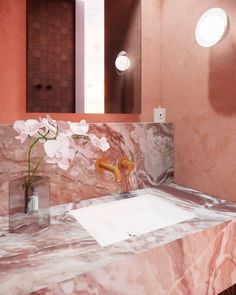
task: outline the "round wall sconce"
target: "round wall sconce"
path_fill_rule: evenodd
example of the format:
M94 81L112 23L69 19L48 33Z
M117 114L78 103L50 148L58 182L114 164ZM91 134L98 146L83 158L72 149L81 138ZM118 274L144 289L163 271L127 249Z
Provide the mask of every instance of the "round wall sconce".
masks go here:
M130 65L130 60L126 52L125 51L121 51L117 56L115 63L116 69L118 72L119 73L123 73L129 69Z
M213 46L221 41L226 34L229 25L228 18L226 13L223 9L219 8L213 8L208 10L200 17L200 18L197 24L195 32L195 37L199 45L203 47L209 47Z

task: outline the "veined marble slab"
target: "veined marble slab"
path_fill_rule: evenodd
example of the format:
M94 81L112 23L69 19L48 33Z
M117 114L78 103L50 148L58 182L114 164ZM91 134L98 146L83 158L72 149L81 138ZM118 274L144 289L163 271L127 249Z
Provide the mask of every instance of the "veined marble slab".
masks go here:
M52 219L51 226L35 234L11 234L7 232L6 217L2 217L0 226L2 230L0 240L0 294L22 295L27 294L45 294L56 295L65 294L142 295L146 294L155 295L201 295L205 294L214 295L236 283L236 205L201 193L171 184L170 186L162 185L158 188L151 188L124 194L87 200L77 204L73 202L52 207L51 213ZM181 208L195 214L197 218L164 228L105 247L99 246L93 238L68 213L71 209L138 196L145 192L170 202Z
M173 124L141 123L111 123L107 124L90 124L90 131L100 137L105 136L110 144L111 148L104 153L94 147L89 143L81 142L81 152L72 163L71 167L66 171L61 170L57 166L50 164L42 164L38 175L50 176L50 197L51 205L55 205L74 202L94 197L123 192L158 185L164 182L171 182L173 174L173 141L174 129ZM22 144L14 138L17 134L13 129L12 125L0 125L0 216L8 214L8 181L27 175L27 152L30 142ZM107 170L104 174L99 174L95 169L95 161L100 158L105 158L111 163L116 165L119 159L125 157L135 162L135 168L132 172L129 178L123 176L122 183L117 184L113 174ZM42 156L42 146L38 146L33 155L35 161Z

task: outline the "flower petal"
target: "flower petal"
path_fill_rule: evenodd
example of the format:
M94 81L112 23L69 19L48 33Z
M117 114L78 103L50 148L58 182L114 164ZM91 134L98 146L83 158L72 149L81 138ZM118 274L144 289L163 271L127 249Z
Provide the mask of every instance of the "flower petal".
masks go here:
M44 143L44 149L46 153L49 158L52 158L57 154L61 147L63 143L59 141L55 140L51 141L48 141Z
M100 140L96 135L93 134L90 134L89 137L93 145L99 148L103 151L107 151L110 147L109 143L108 143L106 138L104 137L103 136Z
M72 133L78 135L83 135L87 133L89 129L89 125L85 120L81 120L79 123L73 122L68 122L70 126Z
M68 169L70 166L70 162L68 161L62 161L64 160L58 162L58 167L64 170L68 170Z
M45 150L46 153L49 158L47 162L53 163L57 164L60 169L67 170L69 167L71 162L74 158L77 150L77 148L73 140L69 137L64 134L59 134L58 138L55 140L45 142L44 146Z
M25 141L28 137L28 135L23 133L21 134L20 135L15 137L15 138L20 140L22 144L23 143L25 142Z
M25 121L21 120L17 120L16 122L15 120L13 127L18 133L22 133L25 128Z
M41 122L43 126L45 129L45 135L46 133L53 137L56 135L57 131L57 126L56 121L52 119L48 114L46 117L46 118L41 119Z
M71 132L70 124L68 122L60 121L56 124L58 124L59 131L62 133L63 133L68 136L72 136L73 134L72 130Z

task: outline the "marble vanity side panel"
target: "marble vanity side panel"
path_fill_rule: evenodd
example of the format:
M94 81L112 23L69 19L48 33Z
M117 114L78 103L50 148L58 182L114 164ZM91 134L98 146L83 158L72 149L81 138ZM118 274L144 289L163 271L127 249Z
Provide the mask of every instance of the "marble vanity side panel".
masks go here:
M80 153L73 162L70 168L66 171L61 170L54 165L44 163L40 169L38 175L45 175L50 177L51 201L51 205L63 204L70 202L78 202L81 200L106 195L124 192L141 188L160 185L159 184L165 182L171 182L173 174L173 138L174 128L172 124L140 123L111 123L107 124L90 124L90 132L96 133L99 137L106 136L111 146L107 152L102 152L92 146L91 143L80 142ZM21 177L27 173L27 150L30 142L22 144L14 138L16 134L11 125L0 125L0 216L8 213L8 181ZM116 184L113 173L107 172L103 174L98 174L95 170L95 161L99 158L105 158L111 163L116 164L121 157L126 157L134 161L136 166L129 177L123 175L122 183ZM33 156L35 162L42 153L42 146L38 146L35 150Z
M188 235L183 238L170 243L136 255L123 260L98 269L69 280L56 284L51 285L46 288L30 293L35 295L72 294L78 294L119 295L143 295L147 294L154 295L190 295L203 294L214 295L218 294L225 289L236 283L236 264L235 260L236 254L235 240L236 234L236 221L231 221L206 230L193 235Z

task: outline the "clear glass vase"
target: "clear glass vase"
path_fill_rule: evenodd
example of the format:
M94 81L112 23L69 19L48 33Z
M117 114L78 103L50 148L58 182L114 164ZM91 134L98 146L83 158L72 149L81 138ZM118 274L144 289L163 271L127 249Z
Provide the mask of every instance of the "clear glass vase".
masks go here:
M32 183L28 186L27 177L23 177L9 182L9 232L25 232L32 233L37 231L50 225L50 181L49 177L39 176L34 176Z

